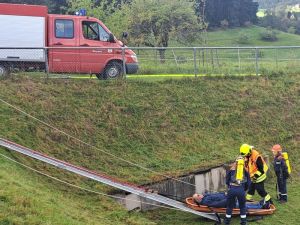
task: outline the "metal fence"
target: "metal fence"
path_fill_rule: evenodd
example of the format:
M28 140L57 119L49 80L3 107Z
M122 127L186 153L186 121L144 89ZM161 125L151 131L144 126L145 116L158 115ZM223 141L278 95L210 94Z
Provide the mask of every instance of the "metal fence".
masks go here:
M195 76L202 75L258 75L266 73L280 72L295 73L300 73L300 46L281 46L279 47L205 47L183 48L134 48L139 60L140 67L139 74L190 74Z
M9 73L16 74L25 72L34 75L52 77L72 77L88 75L87 77L91 77L95 74L99 78L113 78L119 75L126 77L149 75L195 76L234 75L240 76L245 75L256 75L278 73L300 73L300 46L274 46L270 47L174 47L162 48L134 47L130 48L137 56L139 68L136 74L129 74L130 71L127 64L129 55L128 48L114 48L84 47L76 48L66 47L44 48L0 48L0 77ZM115 62L113 66L106 61L107 58L116 58ZM94 69L99 65L99 71Z

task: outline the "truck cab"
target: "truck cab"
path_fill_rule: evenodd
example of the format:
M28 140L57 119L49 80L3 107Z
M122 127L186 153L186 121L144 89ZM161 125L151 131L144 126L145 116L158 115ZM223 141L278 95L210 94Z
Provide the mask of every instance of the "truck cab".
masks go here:
M121 76L125 70L129 74L136 73L138 69L138 63L136 55L132 50L126 48L121 41L117 40L107 27L98 19L84 15L68 15L48 14L48 8L45 6L0 3L0 29L7 31L0 34L0 76L8 74L11 69L17 69L28 70L29 68L46 69L52 73L91 74L95 74L100 79L104 79L115 78Z
M123 58L125 59L126 73L135 73L138 68L138 64L136 55L132 50L128 49L122 54L123 43L117 40L103 23L98 19L86 16L81 16L59 15L50 14L48 17L48 36L49 56L49 72L70 73L77 73L96 74L98 78L102 78L105 79L119 77L123 72Z

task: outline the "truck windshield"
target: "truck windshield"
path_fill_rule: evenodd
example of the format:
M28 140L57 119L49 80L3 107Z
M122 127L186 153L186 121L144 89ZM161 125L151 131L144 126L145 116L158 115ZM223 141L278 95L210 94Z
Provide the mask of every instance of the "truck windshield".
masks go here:
M82 22L82 26L83 34L84 38L91 40L98 40L107 42L109 39L109 35L103 28L103 27L96 22L88 21L84 21Z

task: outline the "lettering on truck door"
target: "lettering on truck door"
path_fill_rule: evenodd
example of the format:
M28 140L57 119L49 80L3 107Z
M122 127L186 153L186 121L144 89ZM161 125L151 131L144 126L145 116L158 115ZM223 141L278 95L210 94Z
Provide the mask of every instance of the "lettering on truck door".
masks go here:
M80 46L83 47L80 51L80 68L81 72L94 74L98 74L104 70L105 64L109 58L112 58L114 53L112 48L112 43L109 42L109 34L97 21L83 20L81 22L81 28ZM83 48L88 47L90 48Z
M62 17L55 15L51 15L49 25L49 47L54 47L53 49L49 49L49 68L50 72L56 72L63 73L61 72L70 73L79 73L80 71L79 61L78 38L78 29L76 29L76 20L62 16ZM70 49L63 49L63 47L67 47Z

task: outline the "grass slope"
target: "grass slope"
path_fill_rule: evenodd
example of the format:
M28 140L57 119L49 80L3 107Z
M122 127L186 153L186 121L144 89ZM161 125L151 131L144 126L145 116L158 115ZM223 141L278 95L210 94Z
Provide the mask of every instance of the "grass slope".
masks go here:
M84 225L88 224L95 225L109 225L122 224L127 225L154 224L137 213L129 213L114 201L108 198L94 194L88 194L77 189L68 187L60 183L39 175L6 159L0 156L0 222L1 225L14 225L18 224L43 225L49 224L54 225Z
M0 82L0 94L1 98L52 125L97 147L91 148L46 127L32 120L1 103L0 108L0 136L7 138L60 159L114 176L122 180L140 184L163 178L156 173L145 171L114 158L108 157L103 150L164 174L177 175L201 168L205 168L230 161L238 154L239 145L244 142L255 145L266 154L273 143L282 143L289 150L294 165L299 164L300 154L297 150L300 140L300 120L299 116L300 106L300 76L294 76L246 78L207 78L157 81L153 82L136 80L101 82L94 80L50 80L46 83L42 80L29 78L21 76ZM112 201L99 200L94 196L73 196L70 190L60 185L53 185L44 179L39 183L39 178L5 162L1 162L2 170L1 187L10 186L9 190L1 188L3 199L11 198L16 200L0 202L6 206L3 218L8 218L8 222L16 220L26 222L31 220L37 223L45 218L52 224L59 223L55 218L48 215L48 211L57 211L59 220L69 220L64 224L72 224L73 214L84 216L73 219L80 224L101 224L98 219L102 217L105 224L113 214L113 224L147 224L152 220L160 224L184 224L183 220L173 219L181 217L191 222L195 217L162 210L158 212L134 215L130 215L118 206L113 213ZM73 183L101 191L108 191L109 189L93 182L87 181L17 155L12 155L20 161L64 180L68 178ZM15 210L19 198L27 188L25 200L30 202L24 214L16 215ZM299 184L296 178L292 188L292 195L296 195ZM81 213L82 205L90 206ZM53 203L47 204L50 199L55 199ZM282 212L288 211L284 205ZM41 208L41 211L35 212L36 208ZM278 217L274 216L269 224ZM295 175L299 168L295 166ZM16 171L12 177L10 171Z
M216 31L207 33L208 46L300 46L300 35L292 34L280 31L277 31L277 35L278 41L272 42L264 41L260 39L260 33L267 29L262 27L256 26L253 26L245 28L239 28L223 30ZM238 44L237 41L240 35L241 34L246 34L249 38L249 43L245 44Z

